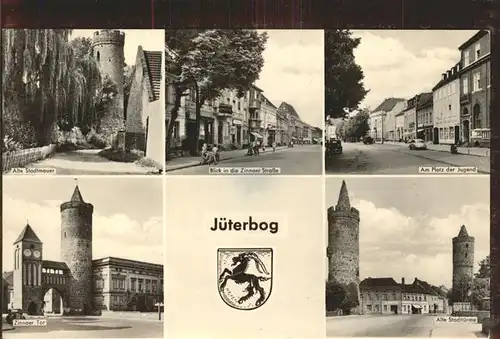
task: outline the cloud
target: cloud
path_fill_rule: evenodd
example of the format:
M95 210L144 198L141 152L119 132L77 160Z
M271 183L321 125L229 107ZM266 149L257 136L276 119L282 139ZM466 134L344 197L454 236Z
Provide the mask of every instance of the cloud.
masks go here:
M457 236L461 225L466 225L469 235L475 237L475 251L474 258L476 263L489 254L489 231L490 219L489 206L485 204L464 205L456 213L438 218L426 215L424 210L418 217L410 217L393 208L380 208L370 201L362 200L355 200L351 203L358 208L361 216L360 231L360 274L362 279L368 277L392 277L399 282L402 277L411 282L416 277L437 285L446 284L451 288L452 266L452 238Z
M354 52L357 63L362 67L365 77L364 82L366 88L371 90L367 95L362 105L367 105L374 109L387 97L399 97L407 99L421 92L430 91L439 80L443 72L456 64L460 58L460 52L455 48L435 47L423 50L418 53L412 53L406 48L404 43L396 39L381 37L369 32L357 32L352 35L361 38L361 43Z
M269 38L263 55L265 62L259 79L256 84L264 90L264 94L278 107L284 101L294 106L301 118L308 123L319 127L323 126L324 86L324 57L323 32L319 30L293 31L273 30L268 32Z
M163 264L163 227L161 217L153 216L143 223L138 222L123 214L104 215L94 212L93 223L93 259L111 256L141 261ZM26 224L27 220L43 243L44 259L58 261L60 257L60 231L61 219L59 206L63 201L49 200L38 203L31 203L4 195L3 200L3 265L5 270L12 269L13 265L12 245Z

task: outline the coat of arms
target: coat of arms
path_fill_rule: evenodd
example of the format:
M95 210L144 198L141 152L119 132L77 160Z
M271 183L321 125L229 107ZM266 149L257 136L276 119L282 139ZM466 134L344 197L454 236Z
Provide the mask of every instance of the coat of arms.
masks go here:
M256 248L250 249L224 248L218 250L218 288L220 296L227 305L233 308L241 310L252 310L260 307L267 301L270 295L272 288L273 252L271 248Z

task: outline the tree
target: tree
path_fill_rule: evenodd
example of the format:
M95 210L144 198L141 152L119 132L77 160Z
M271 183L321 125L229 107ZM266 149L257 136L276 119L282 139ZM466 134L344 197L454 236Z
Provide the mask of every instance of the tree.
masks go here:
M363 110L358 112L355 116L349 119L346 124L345 131L346 136L351 139L358 140L366 135L370 128L368 122L369 116L369 112Z
M335 281L328 281L326 284L326 311L331 311L342 310L344 314L349 314L352 309L359 306L358 289L356 284L352 283L348 285L344 284L334 280Z
M474 304L474 306L478 309L482 309L484 304L483 300L488 297L490 296L490 282L489 278L475 278L472 285L471 292L471 300Z
M189 90L194 92L194 100L196 116L196 141L191 147L193 153L197 153L201 116L201 107L205 102L219 97L223 89L236 89L241 98L248 89L258 78L264 63L262 55L267 41L267 34L251 30L236 29L232 30L211 29L209 30L169 30L166 34L166 47L172 50L174 55L167 63L168 71L174 77L173 82L175 100L170 116L170 121L167 132L167 152L169 147L174 123L177 118L182 96L187 95Z
M69 42L70 30L60 29L35 29L31 30L17 29L3 30L3 78L2 85L4 110L2 115L4 135L8 135L22 143L24 147L30 147L36 145L45 145L51 142L53 128L57 123L61 127L69 128L84 120L87 114L92 114L93 108L98 101L99 92L102 85L100 73L96 62L89 56L83 56L78 54Z
M71 40L70 44L73 49L75 54L75 58L79 59L83 59L84 58L92 55L92 41L90 38L82 37L77 37L72 40Z
M491 275L490 274L491 267L490 266L490 257L489 255L483 259L479 262L479 269L477 273L475 275L476 278L490 278Z
M356 64L354 56L354 51L360 43L360 38L353 38L349 30L325 30L325 116L336 117L345 117L347 114L344 109L352 110L357 108L368 92L364 87L363 81L364 75L360 66Z

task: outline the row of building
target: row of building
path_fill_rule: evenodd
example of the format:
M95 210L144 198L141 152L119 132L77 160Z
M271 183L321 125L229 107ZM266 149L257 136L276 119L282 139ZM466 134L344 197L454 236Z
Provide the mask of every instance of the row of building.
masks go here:
M405 278L399 284L392 278L366 278L359 284L360 292L360 308L362 314L404 314L449 313L448 300L446 296L446 292L437 287L416 278L411 284L405 284Z
M322 135L322 129L310 125L303 121L293 106L283 101L278 108L265 96L263 90L253 84L243 97L239 97L237 91L230 89L224 90L219 98L204 103L201 108L201 118L199 136L196 136L196 128L195 95L194 91L188 91L188 95L182 97L177 120L171 122L171 111L174 106L175 98L175 91L173 83L175 76L166 70L166 127L169 123L174 123L170 147L176 149L190 149L190 145L196 144L200 140L208 144L218 144L223 149L238 149L246 147L249 143L260 139L264 145L270 145L274 142L279 145L285 145L292 141L296 143L311 143L320 142ZM175 57L175 54L166 46L165 56Z
M459 62L443 73L439 82L433 87L432 91L418 94L409 99L397 98L389 98L384 100L370 115L369 123L370 127L370 136L376 140L401 141L415 139L420 139L437 144L469 144L476 146L485 144L489 146L490 134L491 72L490 35L489 31L481 30L459 47L461 58Z

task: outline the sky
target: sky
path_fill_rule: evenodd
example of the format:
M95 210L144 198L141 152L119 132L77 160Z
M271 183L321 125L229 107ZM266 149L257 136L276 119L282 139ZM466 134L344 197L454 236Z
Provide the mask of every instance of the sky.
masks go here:
M408 99L422 92L430 92L440 79L442 73L454 66L460 59L460 53L458 47L474 35L478 31L468 30L352 30L353 36L361 38L360 44L354 51L356 63L362 67L365 77L364 82L365 88L371 90L360 105L361 109L368 106L374 110L385 98L394 97Z
M264 95L277 107L284 101L293 106L301 118L307 123L317 127L322 127L324 118L324 39L322 30L266 30L269 36L263 56L265 61L259 80L255 84L264 91Z
M415 277L435 285L444 285L449 288L452 280L452 238L458 235L461 225L465 225L470 236L475 237L475 248L474 261L478 262L489 254L490 243L489 239L490 223L490 193L489 176L476 176L448 178L442 177L421 177L410 177L372 178L366 177L348 178L346 182L350 197L351 205L360 211L360 278L375 277L392 277L399 282L403 276L407 282L412 282ZM326 182L326 208L337 204L342 179L328 178Z
M154 263L163 265L163 229L162 182L161 178L108 178L85 177L77 180L84 201L94 204L93 225L93 258L97 259L110 256ZM63 177L54 178L37 176L31 177L10 177L3 178L3 233L2 246L4 271L12 270L13 264L12 245L28 222L43 243L43 259L60 261L60 229L61 225L60 204L70 199L75 187L75 178Z
M125 33L124 55L126 64L131 65L135 64L138 46L142 46L143 50L156 51L163 51L164 47L164 30L120 30ZM85 30L74 29L70 38L71 40L77 37L81 37L92 38L94 32L99 29Z

